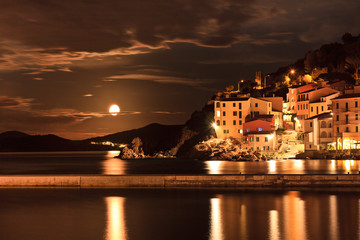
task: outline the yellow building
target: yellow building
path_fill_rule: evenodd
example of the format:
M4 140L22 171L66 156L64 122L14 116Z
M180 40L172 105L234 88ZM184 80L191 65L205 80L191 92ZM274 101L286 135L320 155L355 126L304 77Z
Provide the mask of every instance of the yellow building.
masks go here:
M275 124L277 124L277 127L282 126L282 113L273 108L273 102L277 102L280 100L276 98L268 100L265 98L254 98L247 95L238 95L234 97L229 94L225 95L225 97L215 99L214 106L214 118L215 122L214 125L216 132L218 138L222 138L224 139L230 137L241 139L243 136L243 124L248 121L260 115L275 115ZM276 103L277 105L282 106L282 102L280 103Z
M360 148L360 134L359 130L360 126L360 117L359 119L360 111L360 93L354 93L352 94L346 94L338 97L332 100L333 122L334 141L334 145L339 149L351 149Z

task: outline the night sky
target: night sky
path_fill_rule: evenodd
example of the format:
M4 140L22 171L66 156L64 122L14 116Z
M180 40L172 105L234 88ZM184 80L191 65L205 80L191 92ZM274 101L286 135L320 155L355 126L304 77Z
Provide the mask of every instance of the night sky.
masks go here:
M155 122L166 124L183 124L194 110L199 110L214 93L242 79L252 80L256 71L270 73L305 56L307 51L318 48L323 44L338 41L346 31L356 35L360 34L360 0L237 0L83 0L0 0L0 131L18 130L31 134L53 134L72 139L82 139L140 127ZM107 113L110 104L119 104L122 113L115 117Z

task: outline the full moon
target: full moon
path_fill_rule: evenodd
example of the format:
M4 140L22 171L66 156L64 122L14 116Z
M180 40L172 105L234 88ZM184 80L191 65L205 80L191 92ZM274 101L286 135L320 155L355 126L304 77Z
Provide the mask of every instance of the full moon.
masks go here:
M109 113L114 116L116 116L120 111L120 110L119 106L114 104L115 105L111 105L109 109Z

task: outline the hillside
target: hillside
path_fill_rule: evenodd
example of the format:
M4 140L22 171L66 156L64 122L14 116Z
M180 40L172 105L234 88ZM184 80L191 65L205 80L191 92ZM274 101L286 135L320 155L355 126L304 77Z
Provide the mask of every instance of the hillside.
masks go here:
M74 141L67 139L62 138L55 135L29 135L21 132L13 131L9 131L0 134L0 152L23 152L46 151L74 151L97 150L108 150L111 148L108 146L96 146L85 143L78 141Z
M134 138L139 137L143 142L143 149L146 154L152 154L159 151L165 151L174 147L175 147L181 136L184 126L185 125L162 125L157 123L153 123L142 128L130 130L113 134L108 135L101 137L91 138L84 141L87 142L102 142L109 141L114 143L127 144L131 143Z

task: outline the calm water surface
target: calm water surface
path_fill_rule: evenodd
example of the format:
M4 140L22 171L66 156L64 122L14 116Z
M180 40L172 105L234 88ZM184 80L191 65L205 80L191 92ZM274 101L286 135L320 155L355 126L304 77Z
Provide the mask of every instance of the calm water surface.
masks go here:
M342 192L331 190L318 192L314 191L261 191L249 190L245 191L195 190L131 190L87 189L0 189L0 238L8 240L21 240L28 239L45 240L84 239L88 240L151 239L182 239L207 239L211 240L232 239L268 239L272 240L283 239L295 240L299 239L360 239L360 221L359 217L360 194L359 190Z
M354 160L275 160L264 162L241 162L219 161L202 161L183 159L142 159L122 160L113 157L118 155L118 151L110 151L108 152L56 152L34 153L0 153L0 174L105 174L112 175L135 174L236 174L240 173L247 174L337 174L358 174L360 170L360 161Z

